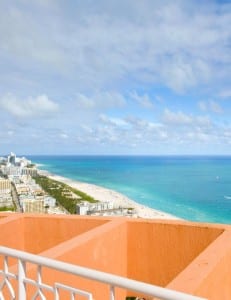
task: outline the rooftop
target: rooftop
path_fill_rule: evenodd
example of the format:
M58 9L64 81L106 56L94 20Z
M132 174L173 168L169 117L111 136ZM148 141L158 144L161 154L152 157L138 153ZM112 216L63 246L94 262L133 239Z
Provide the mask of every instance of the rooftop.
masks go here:
M196 223L181 221L174 221L135 219L119 217L102 217L63 215L45 215L5 213L0 214L0 245L22 251L39 256L91 269L174 290L209 299L231 299L231 226L225 225ZM52 285L54 281L60 281L66 285L75 286L86 291L91 291L94 299L108 299L108 285L81 278L75 278L70 274L63 275L59 272L45 268L43 272L43 279L47 284ZM115 299L124 299L132 293L128 290L118 288ZM9 260L9 267L12 272L16 270L15 260ZM35 272L34 268L29 268L27 272L32 276ZM33 287L26 292L33 293ZM1 269L3 269L3 260L1 259ZM48 294L45 299L50 299ZM145 299L153 299L146 296Z

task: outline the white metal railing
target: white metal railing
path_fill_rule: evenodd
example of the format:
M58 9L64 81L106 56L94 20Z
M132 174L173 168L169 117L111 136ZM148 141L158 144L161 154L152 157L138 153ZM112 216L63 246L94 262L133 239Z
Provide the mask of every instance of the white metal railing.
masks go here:
M42 273L42 268L44 267L53 269L62 272L78 276L106 284L110 286L110 291L107 299L116 300L115 287L117 287L143 294L147 296L156 297L163 300L204 300L206 299L171 290L145 283L114 275L66 263L36 255L6 247L0 246L0 254L3 258L3 268L0 272L0 300L4 299L3 289L7 289L12 299L26 300L26 285L31 285L35 286L36 290L35 294L31 298L32 300L39 299L45 300L44 291L49 291L53 293L55 300L60 300L60 290L64 290L68 292L72 300L74 300L76 295L80 295L90 300L94 300L92 293L85 291L56 282L52 287L43 282ZM26 276L26 263L31 263L37 266L37 279L31 279ZM10 257L17 259L18 268L17 269L17 274L10 272L8 261ZM12 278L17 281L17 290L15 291L11 282Z

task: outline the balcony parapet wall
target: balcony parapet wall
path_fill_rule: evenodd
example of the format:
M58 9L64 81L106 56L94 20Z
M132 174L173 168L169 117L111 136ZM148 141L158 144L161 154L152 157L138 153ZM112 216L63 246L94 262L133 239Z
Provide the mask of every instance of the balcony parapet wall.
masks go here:
M207 298L212 299L231 299L231 227L227 225L195 223L184 221L151 220L127 218L105 217L58 216L27 214L1 214L0 219L1 234L0 239L0 244L6 246L65 262L125 277ZM90 285L95 294L95 299L102 299L108 291L106 286L83 279L77 280L81 287L85 288ZM58 273L46 270L44 275L49 283L62 276ZM130 292L119 291L120 299L124 299ZM69 283L75 279L68 275L61 279ZM13 237L20 237L19 241L14 241ZM34 273L33 267L29 272Z

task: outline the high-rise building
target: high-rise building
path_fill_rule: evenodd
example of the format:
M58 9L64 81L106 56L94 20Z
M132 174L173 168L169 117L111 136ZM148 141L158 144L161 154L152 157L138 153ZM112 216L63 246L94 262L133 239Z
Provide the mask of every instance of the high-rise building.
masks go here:
M10 165L15 165L16 163L16 156L12 151L8 157L8 163L12 164Z
M11 183L9 179L0 178L0 192L10 192L11 188Z

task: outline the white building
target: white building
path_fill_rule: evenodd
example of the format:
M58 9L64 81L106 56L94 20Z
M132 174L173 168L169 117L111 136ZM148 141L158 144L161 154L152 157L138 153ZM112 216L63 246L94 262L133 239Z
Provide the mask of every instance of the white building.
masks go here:
M9 164L14 165L16 164L16 156L12 151L8 157L7 156L7 161Z
M114 207L112 202L104 202L90 203L85 201L78 204L77 203L76 210L76 214L83 215L92 214L90 213L96 212L100 212L112 210Z
M33 213L45 213L46 211L43 200L39 200L32 198L24 198L22 201L23 212L28 213L26 212Z
M13 206L13 200L11 194L11 184L10 180L2 178L0 178L0 207L8 207Z
M9 179L0 178L0 192L3 193L1 192L6 193L10 193L11 191L11 183Z
M28 175L33 176L31 177L37 176L37 169L35 168L31 168L15 166L16 165L7 164L9 165L3 166L1 168L2 172L4 175L11 176L17 176Z
M76 214L81 215L87 215L89 210L89 203L87 202L83 202L78 204L77 203L76 210Z
M5 193L7 194L0 194L0 207L12 207L13 205L13 201L12 197L10 193Z
M52 197L48 196L45 196L44 199L44 206L47 207L45 206L54 207L56 206L56 199Z

